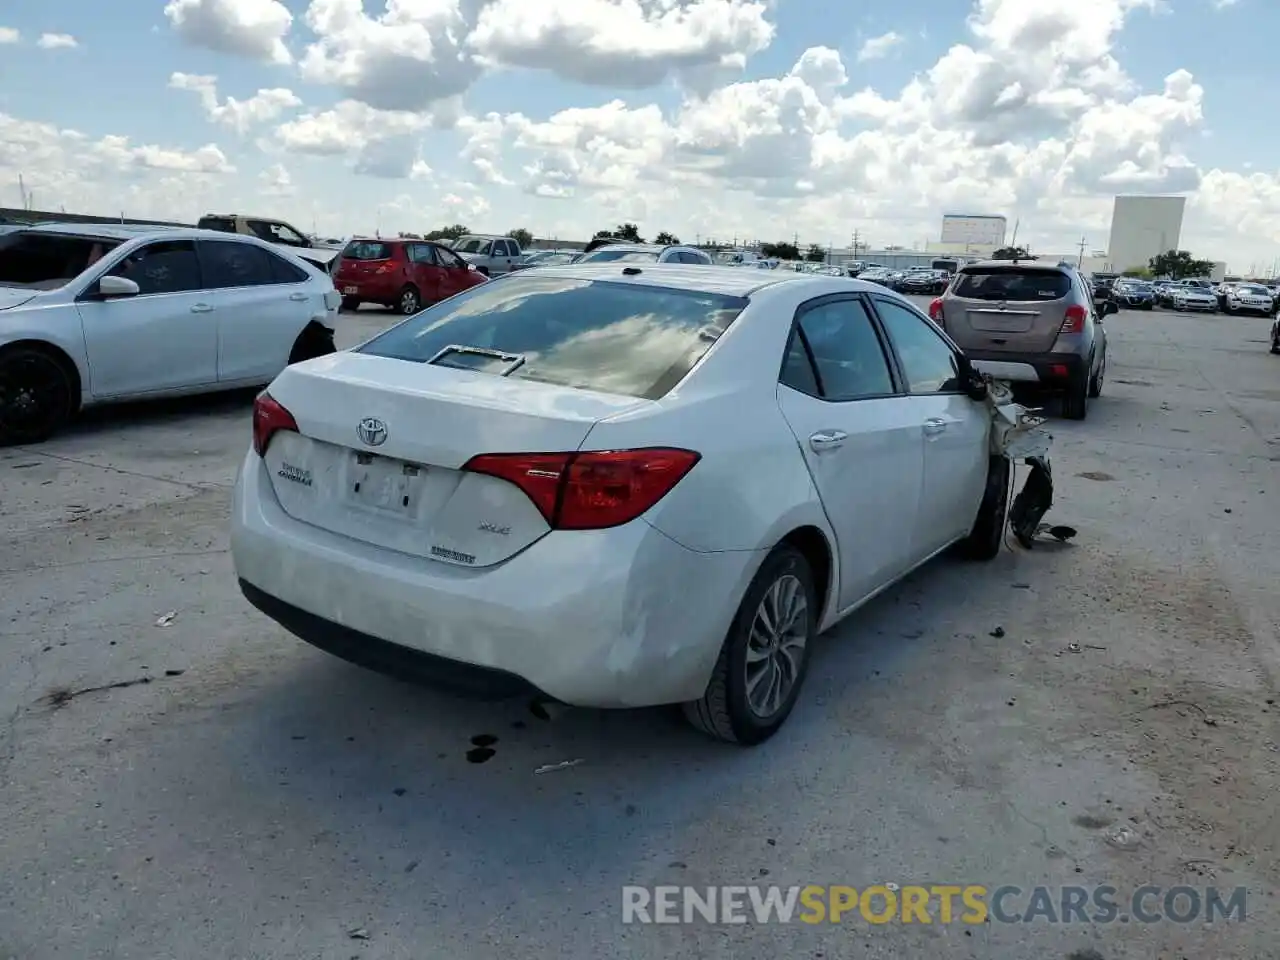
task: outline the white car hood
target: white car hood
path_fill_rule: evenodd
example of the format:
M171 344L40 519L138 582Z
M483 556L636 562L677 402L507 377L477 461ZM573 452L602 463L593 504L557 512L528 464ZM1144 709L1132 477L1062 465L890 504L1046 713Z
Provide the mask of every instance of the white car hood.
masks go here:
M20 306L33 299L40 291L27 288L10 288L0 287L0 311Z
M302 259L327 264L337 257L341 250L319 247L303 248L282 244L272 244Z
M485 255L478 253L462 253L454 251L457 256L468 262L473 262L485 258Z

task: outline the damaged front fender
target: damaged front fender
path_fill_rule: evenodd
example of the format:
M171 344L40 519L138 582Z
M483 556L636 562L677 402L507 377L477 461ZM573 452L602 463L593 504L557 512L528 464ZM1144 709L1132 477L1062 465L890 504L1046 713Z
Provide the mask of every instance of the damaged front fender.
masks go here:
M1032 547L1042 519L1053 504L1053 483L1048 454L1054 437L1044 426L1046 420L1015 401L1011 383L988 378L987 402L992 422L990 441L992 454L1008 458L1012 464L1020 460L1031 468L1022 490L1017 494L1009 511L1009 523L1020 544L1028 550Z

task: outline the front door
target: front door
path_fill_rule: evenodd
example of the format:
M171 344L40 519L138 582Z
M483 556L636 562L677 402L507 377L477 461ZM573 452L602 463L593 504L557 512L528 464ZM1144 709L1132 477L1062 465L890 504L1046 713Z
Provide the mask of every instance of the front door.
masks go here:
M901 395L879 334L861 297L829 297L810 302L798 312L778 392L780 406L799 443L837 541L840 572L839 609L859 601L905 572L911 560L911 533L919 507L924 448L918 424L906 398Z
M441 246L435 246L434 250L437 260L441 266L441 299L446 299L474 285L471 267L453 252Z
M446 296L442 290L442 270L439 265L434 246L428 243L408 243L405 252L410 262L410 267L413 283L417 285L423 306L434 304Z
M134 249L109 267L106 274L134 280L140 291L136 296L102 299L96 294L97 279L79 296L76 304L81 320L90 372L90 391L95 399L113 398L214 384L217 379L217 317L210 291L204 290L194 240L157 241Z
M899 361L908 395L906 399L924 442L924 468L913 552L920 560L969 533L985 490L989 458L990 415L985 405L973 401L961 390L959 357L953 347L925 316L897 300L875 295L872 302Z

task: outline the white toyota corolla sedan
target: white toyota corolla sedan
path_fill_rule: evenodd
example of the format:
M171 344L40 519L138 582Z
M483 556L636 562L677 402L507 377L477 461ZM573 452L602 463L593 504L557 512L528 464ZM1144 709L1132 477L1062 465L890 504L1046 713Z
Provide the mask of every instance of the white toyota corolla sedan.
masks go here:
M615 708L681 703L696 726L726 741L757 744L779 728L797 700L814 636L952 544L985 560L1000 550L1008 498L1009 462L990 453L985 387L950 340L907 300L872 283L815 275L676 265L571 264L517 273L432 306L354 349L288 367L257 400L250 449L235 487L231 544L240 587L251 603L305 641L354 662L386 672L496 695L525 693L574 705Z
M44 224L9 232L0 237L0 443L35 443L51 435L80 408L95 404L258 386L270 382L288 363L330 353L340 300L328 275L275 246L250 237L160 225Z

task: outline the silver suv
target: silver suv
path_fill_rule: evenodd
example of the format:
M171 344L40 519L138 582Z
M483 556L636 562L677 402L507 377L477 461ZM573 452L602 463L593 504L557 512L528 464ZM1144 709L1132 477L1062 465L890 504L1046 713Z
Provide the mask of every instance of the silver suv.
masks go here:
M1087 415L1088 401L1101 395L1106 366L1106 335L1087 282L1071 264L1045 264L1027 261L988 261L963 266L946 292L930 304L930 315L964 351L978 369L1006 380L1036 383L1065 393L1062 412L1068 419L1083 420Z

